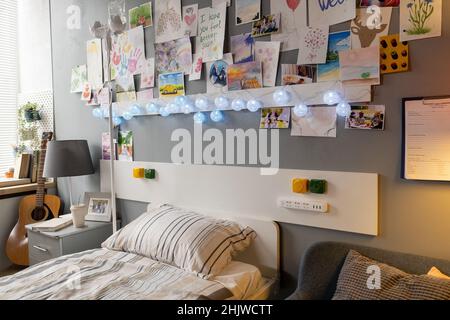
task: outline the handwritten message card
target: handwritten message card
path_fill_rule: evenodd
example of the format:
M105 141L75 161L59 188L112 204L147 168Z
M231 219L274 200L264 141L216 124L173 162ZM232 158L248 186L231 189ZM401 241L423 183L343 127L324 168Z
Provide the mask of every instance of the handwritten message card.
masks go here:
M214 8L206 8L199 10L199 25L197 43L198 52L202 57L204 63L219 60L223 58L223 51L225 34L226 16L226 1Z

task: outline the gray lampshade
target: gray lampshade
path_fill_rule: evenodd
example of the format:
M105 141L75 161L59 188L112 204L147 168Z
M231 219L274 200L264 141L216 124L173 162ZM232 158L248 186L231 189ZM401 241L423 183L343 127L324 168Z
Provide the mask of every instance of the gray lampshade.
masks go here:
M83 140L72 140L70 141L52 141L48 144L43 175L46 178L72 177L90 175L95 173L87 141Z

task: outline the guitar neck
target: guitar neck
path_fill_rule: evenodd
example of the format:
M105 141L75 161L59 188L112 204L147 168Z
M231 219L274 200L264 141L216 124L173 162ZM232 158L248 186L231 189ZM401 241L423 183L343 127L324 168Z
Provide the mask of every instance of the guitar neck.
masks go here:
M46 180L43 176L44 165L46 156L46 150L44 149L40 151L39 160L38 170L37 181L36 205L36 206L40 208L44 206L45 190L45 184Z

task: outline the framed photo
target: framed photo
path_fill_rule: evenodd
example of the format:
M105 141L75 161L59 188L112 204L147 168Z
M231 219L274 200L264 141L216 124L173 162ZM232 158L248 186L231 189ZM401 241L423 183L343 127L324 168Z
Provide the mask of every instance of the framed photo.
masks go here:
M108 193L85 193L85 203L88 209L87 212L86 220L89 221L106 222L110 222L112 218L111 205L111 195Z

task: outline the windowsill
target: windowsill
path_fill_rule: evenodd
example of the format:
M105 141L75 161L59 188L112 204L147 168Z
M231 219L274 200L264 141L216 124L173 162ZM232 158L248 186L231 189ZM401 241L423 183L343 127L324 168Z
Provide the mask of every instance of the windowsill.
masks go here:
M17 185L18 186L4 187L0 188L0 197L13 197L13 196L37 191L37 187L38 187L37 183L31 183L33 184ZM53 181L50 181L46 182L45 187L47 189L56 187L56 183Z

